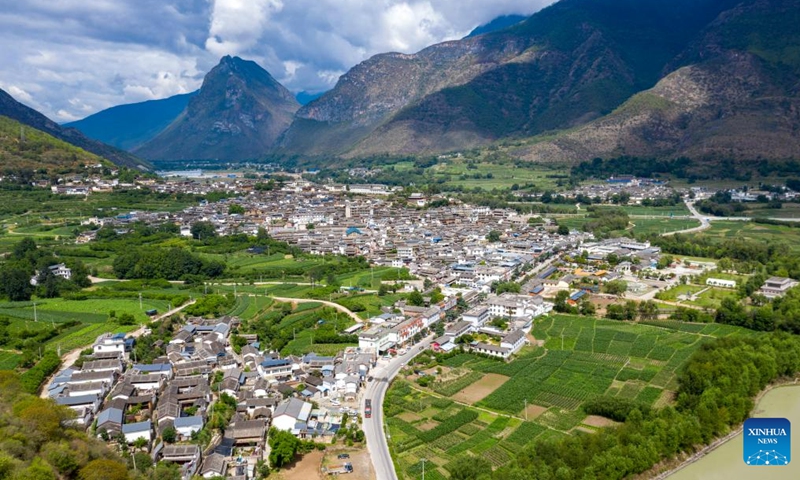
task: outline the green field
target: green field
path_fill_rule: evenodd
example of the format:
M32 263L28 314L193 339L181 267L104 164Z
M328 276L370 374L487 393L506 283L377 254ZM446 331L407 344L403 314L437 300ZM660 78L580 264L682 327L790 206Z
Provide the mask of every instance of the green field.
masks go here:
M682 203L674 206L666 206L662 207L634 205L627 205L614 208L620 208L630 215L641 216L662 216L666 217L677 216L689 216L691 214L685 204Z
M41 245L55 244L74 237L74 229L79 226L80 221L93 216L106 217L134 211L177 211L196 203L193 196L177 196L154 194L145 191L136 191L132 195L124 192L102 193L95 193L87 197L79 196L54 195L47 190L0 190L0 222L3 228L0 237L0 253L8 252L13 245L23 236L31 236Z
M741 214L744 216L759 218L768 218L791 219L795 219L800 218L800 203L783 203L780 209L769 208L764 204L756 204L748 205L748 209Z
M759 224L741 221L713 221L710 228L699 234L705 237L710 237L718 239L731 239L733 238L761 242L784 243L796 252L800 252L800 228L796 228L784 226Z
M700 226L699 221L692 219L679 219L667 218L663 219L641 218L634 218L630 221L635 225L629 230L636 234L649 234L654 233L661 234L694 228Z
M624 232L614 232L620 234L627 233L636 235L637 234L664 233L678 231L697 227L701 224L694 219L676 218L667 218L631 218L629 223L633 224ZM565 225L571 229L581 230L584 224L592 220L587 216L564 216L557 219L559 225Z
M554 315L538 320L531 333L536 339L545 341L545 348L527 348L515 359L508 363L462 353L441 361L441 367L464 376L463 383L435 382L427 389L401 378L391 386L384 405L390 436L390 447L401 479L419 478L418 467L421 457L428 460L426 467L447 478L446 464L463 455L483 456L496 466L504 465L532 441L549 436L569 435L579 431L593 431L600 427L586 424L587 417L580 406L590 398L600 395L614 396L656 406L667 404L676 388L676 372L699 346L709 338L729 335L754 333L733 327L713 324L685 324L667 321L653 321L646 325L563 315ZM473 405L480 410L452 400L457 388L473 384L479 375L491 373L508 377L507 381ZM530 418L526 421L525 404Z
M444 160L425 170L425 175L432 175L433 179L439 183L444 191L448 186L470 188L478 188L483 190L502 189L509 189L515 184L522 186L526 184L533 184L540 190L558 190L557 180L569 174L565 167L553 166L547 166L532 164L523 168L517 166L512 163L496 163L480 158L474 158L473 168L469 167L470 162L465 159L452 158ZM393 165L396 172L410 171L415 165L411 162L400 162ZM475 178L477 173L481 178ZM491 178L486 177L490 174Z

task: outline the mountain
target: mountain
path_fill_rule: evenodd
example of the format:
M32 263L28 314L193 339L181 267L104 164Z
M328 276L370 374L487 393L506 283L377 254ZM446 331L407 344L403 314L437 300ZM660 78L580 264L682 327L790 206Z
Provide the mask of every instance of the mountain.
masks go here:
M470 32L465 38L468 38L504 29L522 22L528 18L526 16L518 15L505 15L496 18L486 24L480 25Z
M225 56L206 76L198 93L190 99L186 108L167 128L150 141L134 149L136 154L148 159L189 160L207 160L211 159L242 160L260 158L273 147L277 138L286 130L300 105L291 93L255 62L244 60L238 57Z
M287 151L312 154L335 153L353 157L377 154L423 154L485 145L499 139L530 137L550 131L575 128L611 113L638 92L654 87L672 61L720 14L734 7L741 0L562 0L510 28L432 46L412 55L393 53L374 56L345 73L331 91L300 109L280 145Z
M7 117L25 125L29 126L46 133L58 139L106 159L117 165L149 171L152 166L133 155L87 137L76 129L61 126L37 111L18 102L6 92L0 89L0 115Z
M17 172L21 170L29 170L33 171L46 170L51 173L85 172L84 166L102 164L111 165L107 161L100 157L56 138L46 133L21 123L8 117L0 116L0 167L5 172Z
M668 73L651 89L638 93L609 115L574 130L543 138L534 138L530 144L512 150L515 155L531 161L573 161L622 155L658 157L723 158L750 160L760 158L787 159L800 157L800 32L797 28L800 17L800 3L796 0L758 0L744 3L722 14L705 29L698 39L667 68Z
M173 122L187 106L190 99L198 93L196 92L186 94L176 95L165 99L155 100L117 106L96 113L81 120L65 124L64 126L78 129L87 136L124 150L130 150L152 139Z

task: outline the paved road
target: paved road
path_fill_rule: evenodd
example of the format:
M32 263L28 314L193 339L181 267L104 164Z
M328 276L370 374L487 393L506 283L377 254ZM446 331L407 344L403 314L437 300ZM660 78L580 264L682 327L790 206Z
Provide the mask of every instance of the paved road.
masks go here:
M323 300L315 299L301 298L279 297L270 297L275 300L281 302L304 303L321 303L327 306L332 307L346 314L358 323L363 323L364 320L359 317L353 312L341 305L333 302Z
M373 380L367 386L364 398L372 400L372 417L368 419L363 419L363 425L369 452L377 478L381 480L394 480L398 478L389 452L386 434L384 430L384 421L382 407L385 394L391 381L408 362L421 352L420 347L428 348L433 339L433 334L418 344L411 347L405 355L395 357L382 366L376 367L371 373Z
M669 236L677 234L682 234L699 232L710 228L710 222L709 218L704 216L697 211L694 206L694 202L686 201L685 203L687 207L691 213L693 218L697 219L700 223L700 226L682 230L663 233L662 236Z

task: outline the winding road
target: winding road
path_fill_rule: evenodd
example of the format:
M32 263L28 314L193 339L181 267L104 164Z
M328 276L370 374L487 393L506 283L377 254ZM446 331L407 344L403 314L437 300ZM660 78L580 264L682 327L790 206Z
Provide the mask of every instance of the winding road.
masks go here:
M392 358L386 365L379 367L370 372L373 378L368 384L363 398L372 400L372 417L363 419L363 426L367 442L367 446L377 478L381 480L394 480L398 479L389 450L386 432L384 428L383 403L386 392L393 379L406 364L422 351L429 347L434 336L430 335L421 342L412 346L406 354Z
M339 304L332 302L323 300L303 298L298 298L282 297L270 296L275 300L280 302L295 303L320 303L336 309L341 312L346 314L358 323L364 323L363 319L359 317L353 312L347 308Z

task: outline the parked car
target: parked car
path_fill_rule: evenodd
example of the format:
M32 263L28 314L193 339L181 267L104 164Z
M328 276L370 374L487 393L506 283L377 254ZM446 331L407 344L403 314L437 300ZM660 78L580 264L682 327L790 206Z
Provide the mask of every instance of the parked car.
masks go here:
M338 459L349 459L350 457L351 456L347 453L342 453L337 456Z

